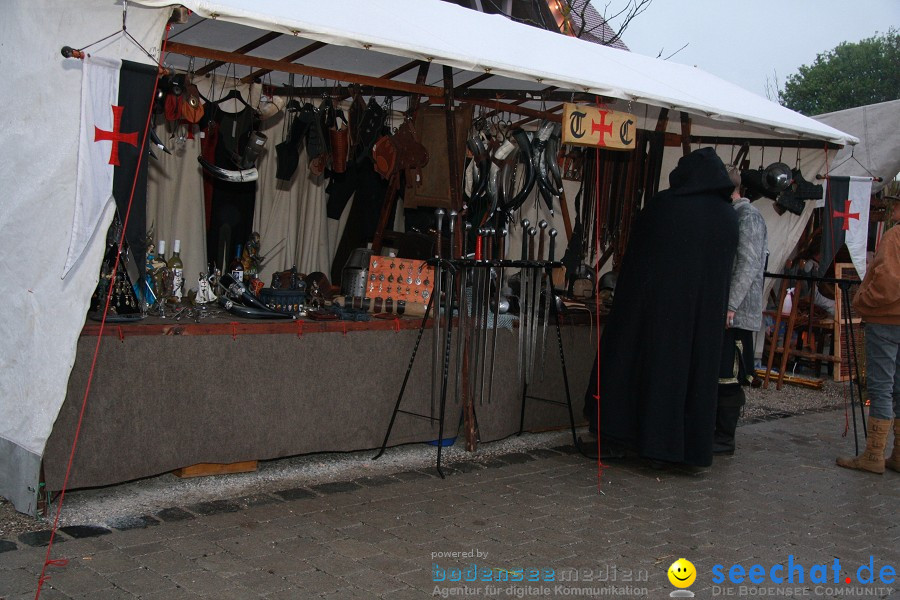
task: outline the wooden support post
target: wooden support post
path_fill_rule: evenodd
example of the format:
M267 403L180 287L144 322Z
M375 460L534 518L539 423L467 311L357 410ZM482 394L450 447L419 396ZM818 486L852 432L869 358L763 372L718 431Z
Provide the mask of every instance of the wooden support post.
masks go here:
M454 110L454 92L452 67L443 66L443 76L446 128L448 151L449 178L451 207L458 212L462 212L462 201L460 185L460 177L458 161L458 150L456 142L456 120ZM457 365L457 369L462 368L461 387L461 395L464 414L464 426L466 442L466 449L471 452L477 450L477 435L475 424L474 404L473 399L467 392L469 388L469 358L468 349L470 337L467 332L458 331L458 335L466 335L463 353L462 365ZM456 229L460 232L457 236L458 248L450 248L451 257L461 255L462 236L466 235L464 226ZM448 297L452 296L452 290L448 290ZM465 293L464 289L459 293Z
M682 149L684 157L691 152L690 142L691 134L691 123L689 115L685 112L680 112L681 131L682 139Z

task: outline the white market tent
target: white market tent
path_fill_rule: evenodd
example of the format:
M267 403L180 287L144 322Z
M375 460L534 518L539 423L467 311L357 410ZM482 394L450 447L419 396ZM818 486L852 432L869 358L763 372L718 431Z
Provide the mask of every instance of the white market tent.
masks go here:
M813 118L830 126L835 127L859 137L860 142L852 146L846 146L835 155L830 171L831 175L870 177L878 177L883 181L873 181L872 194L876 193L888 184L900 171L900 100L894 100L817 115Z
M5 7L0 34L11 60L7 65L8 81L2 93L6 110L0 120L9 140L0 151L5 166L0 231L6 258L0 265L3 304L0 319L0 399L0 495L10 499L21 512L35 513L43 451L64 399L78 339L97 278L112 210L108 209L80 262L62 279L73 219L82 63L60 56L62 45L84 46L122 29L122 5L106 0L74 0L63 5L49 0L15 0ZM660 107L691 115L693 136L795 140L812 143L794 152L808 180L825 166L825 144L854 144L857 138L789 110L699 70L596 45L469 10L437 0L335 0L326 6L309 0L232 0L213 2L187 0L181 3L217 27L187 31L176 40L230 50L238 46L227 37L245 31L276 31L297 42L321 41L334 46L327 56L345 70L378 76L387 62L417 59L458 68L460 81L490 72L493 86L535 90L552 85L565 92L599 94L642 118L639 127L653 130ZM146 48L159 49L169 14L168 0L142 0L128 5L127 32ZM89 49L94 56L150 62L131 40L119 34ZM751 150L750 160L776 159L775 143ZM662 173L668 173L680 154L680 146L667 153ZM788 229L806 222L803 215L778 221ZM257 53L266 57L266 46Z

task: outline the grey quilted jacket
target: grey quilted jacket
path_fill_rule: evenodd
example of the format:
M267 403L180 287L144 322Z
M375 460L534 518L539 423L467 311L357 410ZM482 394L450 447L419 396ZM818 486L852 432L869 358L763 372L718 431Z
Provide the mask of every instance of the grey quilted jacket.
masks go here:
M758 332L762 324L764 270L767 253L767 230L765 221L760 212L745 197L735 201L733 205L738 214L739 226L739 242L733 270L729 296L728 309L735 311L733 327Z

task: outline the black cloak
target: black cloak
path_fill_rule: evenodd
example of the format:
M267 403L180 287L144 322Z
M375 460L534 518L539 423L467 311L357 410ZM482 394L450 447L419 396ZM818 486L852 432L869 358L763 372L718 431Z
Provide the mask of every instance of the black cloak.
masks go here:
M600 438L605 448L608 443L622 445L652 460L703 466L711 465L719 367L731 272L738 239L738 220L728 198L734 187L721 160L711 148L703 148L681 158L669 177L670 188L654 196L636 218L617 281L613 306L602 334L598 360L600 368ZM586 396L585 413L592 431L597 427L596 366Z

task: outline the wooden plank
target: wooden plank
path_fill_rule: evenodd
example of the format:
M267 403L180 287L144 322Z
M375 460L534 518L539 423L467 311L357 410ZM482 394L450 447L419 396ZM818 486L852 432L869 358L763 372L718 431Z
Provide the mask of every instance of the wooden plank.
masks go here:
M816 389L821 389L824 383L824 379L812 379L786 374L783 378L783 382L786 383ZM768 372L764 369L757 369L755 372L758 377L766 377Z
M312 67L292 62L268 59L175 42L169 42L168 51L178 54L228 62L258 68L310 76L365 85L370 85L405 91L431 97L443 97L443 88L439 87L413 84L375 77L327 69Z
M292 62L326 46L327 44L323 42L314 42L280 59L281 61ZM241 79L242 83L248 83L266 74L270 73L273 69L261 69L251 73Z
M276 32L269 32L264 35L242 46L233 52L244 54L273 40L283 34ZM202 76L227 63L220 61L214 61L195 71L195 76Z
M258 461L252 460L226 464L220 463L200 463L190 466L177 469L171 472L176 476L182 478L240 473L251 472L256 472L258 465Z
M508 103L497 101L490 101L465 98L455 98L459 102L494 109L495 113L507 112L556 122L562 122L562 116L545 111L541 111L530 109L516 105L513 103ZM486 117L493 113L488 113Z
M752 138L693 135L689 137L689 142L701 145L724 146L741 146L745 144L754 147L823 149L834 150L842 148L844 146L821 140L776 139L772 138ZM681 134L666 132L664 140L665 147L682 146L682 138Z

